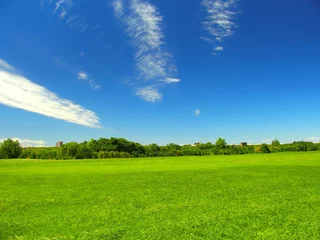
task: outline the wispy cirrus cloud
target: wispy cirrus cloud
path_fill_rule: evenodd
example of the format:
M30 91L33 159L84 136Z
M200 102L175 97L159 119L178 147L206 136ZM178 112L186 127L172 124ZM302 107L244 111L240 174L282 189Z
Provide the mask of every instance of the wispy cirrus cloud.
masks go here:
M20 75L15 72L9 71L10 70L15 69L4 60L0 59L2 63L0 67L0 104L15 108L22 109L31 112L58 119L92 128L101 128L98 116L92 111L86 109L81 106L76 104L69 100L60 98L58 95L39 85L34 83L25 77Z
M169 83L179 83L181 80L177 78L166 77L168 78L164 79L164 82Z
M72 0L59 0L54 4L56 5L54 10L53 13L54 14L58 13L61 19L62 18L63 20L68 13L68 12L71 8L73 3Z
M162 26L163 18L157 10L155 6L145 1L137 0L126 1L126 3L122 0L114 0L112 4L115 16L125 24L127 34L131 37L133 44L136 48L135 60L138 71L138 84L145 85L136 89L136 94L147 101L154 102L161 99L162 95L160 92L160 88L169 83L176 83L181 80L171 76L175 74L176 70L174 65L170 63L172 56L163 49L164 43L164 38L162 30Z
M116 0L112 2L112 6L114 11L114 13L117 18L121 18L124 14L124 4L122 0Z
M202 0L202 5L205 9L206 13L205 21L202 22L204 29L208 32L208 36L200 38L217 46L213 50L215 56L217 52L225 50L221 45L221 44L225 38L232 36L234 34L234 30L237 26L235 22L235 17L237 13L236 8L236 4L237 0Z
M100 88L100 85L95 84L95 81L90 77L89 76L86 72L82 71L81 71L79 72L78 73L78 78L79 80L83 80L87 81L90 85L90 87L96 90Z
M303 141L313 142L316 143L320 142L320 137L309 137L307 138L303 138Z
M0 60L0 70L2 68L8 70L13 71L14 69L15 68L3 60L1 58Z
M16 141L18 141L22 147L46 147L47 145L47 143L45 141L41 140L35 140L25 139L15 138L11 138L11 140ZM8 139L6 138L2 138L1 140L0 138L0 143Z
M87 15L79 12L75 12L74 5L75 5L73 0L56 0L44 1L40 0L40 3L41 8L45 6L50 6L52 9L52 14L58 16L61 23L62 22L71 27L73 27L79 31L82 32L88 31L95 32L97 36L101 34L101 30L97 28L98 24L93 25L89 23L88 18L87 20ZM34 2L38 2L39 0L34 0Z
M162 96L161 94L156 87L152 86L148 86L141 88L137 89L136 94L136 95L141 97L147 101L151 102L155 102L159 100L161 100Z
M88 78L88 74L82 71L78 73L78 79L83 80L87 80Z

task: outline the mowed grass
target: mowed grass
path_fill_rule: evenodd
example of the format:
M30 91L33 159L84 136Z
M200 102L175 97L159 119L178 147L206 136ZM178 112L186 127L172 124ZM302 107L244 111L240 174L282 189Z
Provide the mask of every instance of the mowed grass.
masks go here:
M309 153L287 153L259 155L155 158L144 159L60 161L16 160L0 160L0 239L216 239L320 239L320 152Z

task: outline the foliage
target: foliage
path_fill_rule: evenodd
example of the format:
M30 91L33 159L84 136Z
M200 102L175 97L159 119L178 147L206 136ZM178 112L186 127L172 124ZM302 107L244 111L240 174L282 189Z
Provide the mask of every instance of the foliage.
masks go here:
M271 152L269 146L266 144L262 144L261 147L261 153L270 153Z
M0 157L3 158L18 158L22 151L22 147L21 147L19 142L18 141L14 141L10 139L8 139L6 140L0 144Z
M226 140L221 138L218 138L218 139L215 144L218 149L221 149L226 148L227 144Z
M271 145L274 147L279 147L280 145L280 141L276 139L273 140Z
M129 141L123 138L101 138L97 140L92 139L88 142L76 143L78 142L72 142L64 144L61 148L27 148L23 149L19 157L29 159L96 159L119 158L157 157L180 156L194 156L217 155L237 155L259 153L270 153L296 151L320 151L320 143L304 142L294 142L290 144L280 144L279 140L274 140L271 145L264 144L260 145L251 145L247 146L233 145L227 145L226 139L218 138L215 144L210 143L210 142L193 146L195 145L183 145L183 146L171 143L164 146L160 146L154 143L149 145L142 145L138 143ZM7 158L6 156L0 148L0 158Z

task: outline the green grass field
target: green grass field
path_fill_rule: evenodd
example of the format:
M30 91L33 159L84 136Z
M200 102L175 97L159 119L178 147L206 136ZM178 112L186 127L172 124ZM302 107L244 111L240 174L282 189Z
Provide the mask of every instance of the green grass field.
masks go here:
M188 157L109 160L60 161L18 160L0 160L0 239L216 239L320 239L320 151L307 153L286 153L263 155Z

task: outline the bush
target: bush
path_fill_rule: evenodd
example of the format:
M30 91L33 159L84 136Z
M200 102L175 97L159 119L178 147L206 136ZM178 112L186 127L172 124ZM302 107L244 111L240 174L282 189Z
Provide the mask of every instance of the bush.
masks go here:
M101 152L98 152L98 158L100 159L104 159L109 158L108 152L103 151L99 151Z
M225 139L219 138L218 138L215 144L218 149L222 149L227 147L227 143Z
M276 139L273 140L271 145L274 147L279 147L280 145L280 141Z
M77 153L75 157L77 159L91 159L92 157L92 153L88 146L86 145L88 144L80 144L77 149Z
M0 147L0 159L5 159L5 155Z
M269 146L266 144L262 144L261 147L261 153L270 153L271 152Z
M3 143L0 144L0 157L3 158L9 158L7 159L14 158L18 158L22 152L22 147L21 147L19 142L18 141L14 141L10 139L6 139Z

